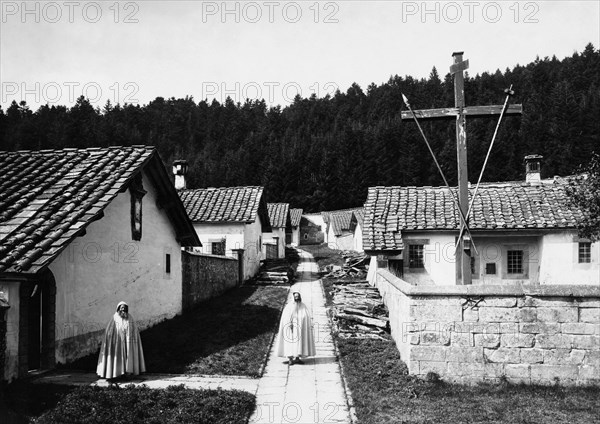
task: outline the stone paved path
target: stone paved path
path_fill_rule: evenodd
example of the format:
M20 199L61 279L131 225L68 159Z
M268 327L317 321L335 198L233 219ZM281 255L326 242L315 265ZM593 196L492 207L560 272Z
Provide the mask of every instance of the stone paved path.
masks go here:
M328 423L348 423L352 422L331 334L330 324L326 312L325 300L321 283L316 275L318 269L311 254L298 250L301 258L298 268L299 278L290 291L288 302L293 301L292 292L299 291L305 304L309 307L312 315L317 353L316 357L306 359L305 364L289 366L283 363L287 358L277 357L274 351L277 341L273 344L264 373L258 384L257 399L257 408L250 420L252 424L275 423L300 423L305 424Z

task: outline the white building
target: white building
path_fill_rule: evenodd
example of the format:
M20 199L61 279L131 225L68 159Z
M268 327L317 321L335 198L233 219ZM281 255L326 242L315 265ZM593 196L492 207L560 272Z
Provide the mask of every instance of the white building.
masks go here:
M291 226L290 209L288 203L268 203L267 206L270 223L272 229L271 232L264 232L264 238L266 243L270 243L265 247L269 250L269 246L276 246L277 258L284 258L285 256L286 233L291 232ZM268 257L272 257L273 255L269 253Z
M529 163L527 181L488 183L481 184L471 213L468 218L475 248L471 250L472 284L589 284L598 285L600 281L600 245L578 237L577 227L583 214L568 202L566 191L569 182L562 178L541 180L539 173L539 157L532 156L538 163ZM454 285L460 279L460 270L455 259L455 245L460 225L459 216L451 194L446 187L373 187L369 189L365 210L363 237L365 251L373 256L368 276L373 279L378 265L386 267L400 278L414 285ZM469 192L472 197L475 188L471 187Z
M263 187L255 186L235 187L192 189L182 189L178 191L196 232L203 245L203 252L207 254L232 256L237 259L240 252L243 256L244 279L248 279L254 276L259 270L260 262L264 257L262 249L263 241L263 232L271 231L266 204L263 193Z
M354 214L353 219L356 223L354 230L353 239L353 250L359 252L363 252L363 237L364 215L364 208L359 208L354 210Z
M357 216L359 216L364 208L355 208L351 209L347 209L334 211L322 212L327 229L326 234L326 241L328 246L333 249L342 250L357 250L358 245L362 245L362 240L356 240L355 235L358 222Z
M182 246L198 246L200 242L160 158L154 147L124 147L8 152L0 152L0 284L1 296L11 307L0 318L5 320L7 331L0 335L0 341L5 341L4 363L0 364L0 380L26 376L30 370L53 368L56 362L67 362L95 352L118 302L126 301L141 330L182 311Z
M290 244L293 246L298 246L300 243L300 224L303 210L298 208L290 209L290 220L292 231L290 237L289 243L285 243Z

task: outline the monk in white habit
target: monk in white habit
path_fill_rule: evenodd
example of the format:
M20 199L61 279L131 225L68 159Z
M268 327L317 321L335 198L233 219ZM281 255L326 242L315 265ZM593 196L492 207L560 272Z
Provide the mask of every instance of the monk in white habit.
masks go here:
M303 364L302 357L313 356L316 354L315 344L312 329L311 318L307 306L303 303L299 292L293 292L294 301L287 304L282 313L279 330L278 338L277 355L280 357L288 357L287 364L292 365L296 363Z
M124 302L120 302L117 306L116 311L106 328L105 336L100 352L97 368L97 374L101 377L110 380L128 374L137 375L146 370L140 335L132 316L128 312L128 305Z

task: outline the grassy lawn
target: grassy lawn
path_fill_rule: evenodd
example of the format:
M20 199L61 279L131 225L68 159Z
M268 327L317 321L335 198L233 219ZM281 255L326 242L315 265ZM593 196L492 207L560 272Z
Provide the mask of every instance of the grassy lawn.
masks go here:
M600 388L566 388L501 384L497 385L482 384L474 386L453 385L440 382L427 382L407 375L407 369L400 358L393 341L337 339L337 341L360 424L391 423L472 423L476 422L497 423L573 423L588 424L599 421L600 413Z
M44 412L52 408L69 393L76 389L74 386L52 385L35 385L23 380L18 380L7 386L0 388L0 423L23 424L30 422L30 420L40 416Z
M200 304L193 310L159 324L141 333L147 372L152 373L242 375L259 378L273 335L277 330L280 311L287 297L289 286L244 286L232 290L219 297ZM94 354L76 361L66 366L72 369L83 369L91 372L95 371L98 355Z
M132 385L115 388L104 388L88 386L80 387L52 385L36 385L20 383L11 385L7 394L7 399L11 412L0 409L0 423L65 423L72 424L83 423L151 423L171 424L202 423L245 423L255 406L255 397L247 392L215 390L194 390L186 389L182 386L171 386L164 390L150 389L144 386L136 387Z

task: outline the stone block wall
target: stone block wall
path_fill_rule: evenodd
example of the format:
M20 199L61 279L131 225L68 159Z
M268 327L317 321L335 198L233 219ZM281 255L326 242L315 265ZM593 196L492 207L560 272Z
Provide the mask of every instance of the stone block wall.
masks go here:
M379 270L376 283L390 312L392 335L403 359L407 363L410 373L423 376L432 371L448 381L467 383L483 381L499 381L502 377L514 383L581 385L600 385L600 287L594 286L413 286L399 279L386 270Z
M182 263L183 273L182 284L183 304L182 306L184 311L203 301L217 296L229 289L238 286L239 274L238 260L229 257L213 255L182 252Z

